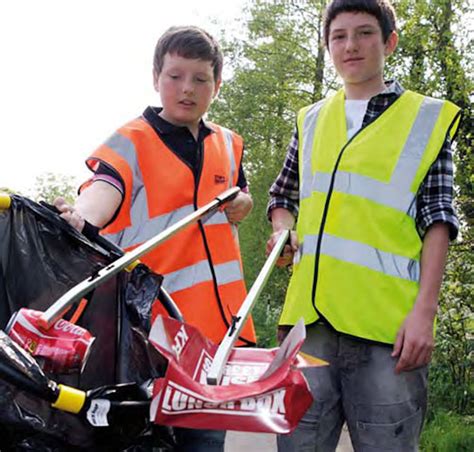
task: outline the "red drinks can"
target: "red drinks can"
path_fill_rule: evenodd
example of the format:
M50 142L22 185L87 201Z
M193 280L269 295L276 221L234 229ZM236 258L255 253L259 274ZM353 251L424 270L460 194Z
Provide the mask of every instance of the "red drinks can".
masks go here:
M44 371L55 373L67 373L82 372L88 358L94 338L87 330L64 319L59 319L47 330L39 326L38 319L42 313L31 309L22 308L12 316L6 330L10 337L33 356L40 359Z

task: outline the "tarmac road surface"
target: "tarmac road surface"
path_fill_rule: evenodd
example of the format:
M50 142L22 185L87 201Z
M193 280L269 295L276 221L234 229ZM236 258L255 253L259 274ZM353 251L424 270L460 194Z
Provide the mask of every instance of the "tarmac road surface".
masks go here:
M276 445L276 436L273 434L240 432L228 431L226 437L225 452L274 452L277 450ZM344 427L341 436L336 452L353 452L349 436L346 427Z

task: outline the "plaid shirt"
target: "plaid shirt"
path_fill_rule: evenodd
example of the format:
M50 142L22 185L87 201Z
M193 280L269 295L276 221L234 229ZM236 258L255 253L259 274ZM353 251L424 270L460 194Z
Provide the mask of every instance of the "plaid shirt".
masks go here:
M419 234L422 238L430 226L437 222L447 223L450 230L450 238L455 239L458 233L459 225L452 201L453 195L453 172L451 142L448 135L436 160L432 165L417 193L416 206L416 226ZM267 207L268 217L274 208L285 208L297 218L299 209L298 138L298 132L297 127L288 147L287 155L282 169L269 191L271 197ZM368 104L362 125L364 127L375 119L381 114L403 93L404 89L397 81L387 82L387 88L381 93L371 98Z

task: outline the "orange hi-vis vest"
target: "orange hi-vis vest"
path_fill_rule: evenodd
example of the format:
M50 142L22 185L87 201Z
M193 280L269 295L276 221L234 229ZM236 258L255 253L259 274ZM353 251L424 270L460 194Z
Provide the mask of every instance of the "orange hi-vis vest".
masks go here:
M117 216L103 231L107 238L126 250L132 249L159 233L212 200L226 189L236 185L243 148L242 138L227 129L213 124L206 123L213 131L203 141L201 167L195 178L193 170L170 149L143 118L138 118L123 126L90 156L86 163L93 172L101 162L112 167L121 175L124 183L124 200ZM235 228L228 221L224 211L218 211L213 215L185 228L143 257L141 261L154 271L164 276L163 284L182 312L186 322L195 326L210 339L217 343L222 340L246 295L241 258ZM237 345L250 345L256 342L253 323L250 318L243 329ZM155 303L152 315L153 321L159 311L159 303Z

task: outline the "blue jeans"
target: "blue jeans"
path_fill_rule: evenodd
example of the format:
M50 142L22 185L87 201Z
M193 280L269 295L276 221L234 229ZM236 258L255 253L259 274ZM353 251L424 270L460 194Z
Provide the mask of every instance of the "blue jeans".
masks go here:
M176 439L177 445L174 450L177 452L223 452L224 450L225 437L226 431L222 430L207 430L199 429L177 428L173 429Z
M329 361L330 366L305 369L304 373L311 388L314 401L294 432L289 435L278 435L278 448L279 452L306 451L335 451L343 423L347 423L354 450L368 452L392 451L409 452L418 450L418 442L421 431L426 408L427 392L427 368L423 367L412 371L395 374L394 369L397 360L391 357L392 347L365 342L338 334L323 323L318 323L307 327L307 337L301 351Z

